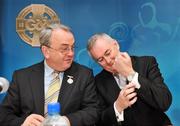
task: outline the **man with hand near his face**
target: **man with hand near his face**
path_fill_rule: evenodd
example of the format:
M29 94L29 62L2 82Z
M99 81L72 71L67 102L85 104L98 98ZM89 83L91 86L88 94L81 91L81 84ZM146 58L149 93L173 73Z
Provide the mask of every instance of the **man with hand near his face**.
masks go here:
M99 34L95 34L89 39L87 47L88 51L91 56L103 69L100 73L96 75L95 80L99 97L101 101L102 108L101 119L98 126L116 126L120 125L125 126L167 126L171 125L170 120L164 112L170 107L172 101L172 97L170 92L164 81L159 69L155 58L151 56L141 56L143 57L131 56L131 57L125 52L120 52L120 47L117 41L113 39L108 35L104 33Z

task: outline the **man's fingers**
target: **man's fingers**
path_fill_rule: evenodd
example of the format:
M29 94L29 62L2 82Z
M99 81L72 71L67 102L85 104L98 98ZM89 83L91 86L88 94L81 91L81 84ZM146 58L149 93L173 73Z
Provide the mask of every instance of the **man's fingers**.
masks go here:
M130 57L127 52L121 52L121 57L126 58L124 59L129 59Z
M27 117L22 125L23 126L38 126L43 122L44 118L43 116L36 114L32 114Z
M135 92L132 93L126 96L128 99L128 100L132 100L136 95L137 97L137 93Z
M125 90L124 91L123 95L126 96L134 92L135 92L135 88L134 87L130 87L132 88L129 88Z
M33 118L35 118L35 119L40 121L41 123L45 118L43 116L35 114L33 114Z
M38 126L43 122L35 118L33 120L32 118L31 125Z
M126 86L122 89L125 90L132 88L135 88L136 84L135 83L131 83L131 81L129 84L125 85Z
M137 100L137 97L135 97L129 101L129 106L133 105Z

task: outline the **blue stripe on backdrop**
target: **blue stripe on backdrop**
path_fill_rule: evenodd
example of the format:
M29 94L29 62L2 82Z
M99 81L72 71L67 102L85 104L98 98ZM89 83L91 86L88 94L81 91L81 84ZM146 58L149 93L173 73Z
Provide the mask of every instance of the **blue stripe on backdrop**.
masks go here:
M180 80L179 76L180 74L180 34L178 34L180 31L179 27L180 23L180 1L178 0L171 1L167 0L160 1L146 0L141 1L137 0L71 0L1 0L0 9L1 18L0 23L0 48L1 46L0 55L0 76L6 77L9 80L11 80L12 72L17 69L28 66L43 59L39 48L33 48L22 41L16 32L16 26L15 24L16 18L21 10L25 7L31 4L45 4L54 10L60 18L61 22L70 26L74 32L78 48L76 51L75 60L80 63L92 67L96 75L101 69L89 57L85 48L89 37L93 34L99 32L104 32L108 33L115 38L121 43L121 48L123 51L127 51L131 54L136 55L154 55L157 59L166 83L169 87L173 95L173 101L172 105L167 113L171 118L175 126L180 125L180 120L178 119L180 115L180 103L178 99L180 95L179 91L180 87L178 83ZM0 96L1 100L3 96Z
M3 47L3 40L4 36L3 38L4 34L3 29L4 18L2 18L1 17L0 24L0 77L5 76L4 74L5 68L3 65L4 64L4 60ZM4 10L5 12L5 8L4 4L5 6L5 1L3 1L5 0L1 1L0 6L0 15L3 17L4 17L5 13ZM5 93L1 94L0 95L0 101L2 101L2 100L5 95Z
M3 34L2 29L3 24L3 20L1 17L0 24L0 77L2 75L3 69L3 67L4 69L2 59L3 59L3 55L2 52L3 54L2 48L3 50L2 46L3 48L2 42L3 36L2 38ZM4 1L2 1L0 7L1 5L0 10L0 15L2 15L3 17L4 11Z

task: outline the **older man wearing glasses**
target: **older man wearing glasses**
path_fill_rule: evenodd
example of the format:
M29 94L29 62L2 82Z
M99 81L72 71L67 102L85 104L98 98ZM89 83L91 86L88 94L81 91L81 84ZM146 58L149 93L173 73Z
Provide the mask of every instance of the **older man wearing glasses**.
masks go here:
M72 32L68 27L63 25L54 24L41 31L40 37L40 41L41 49L45 59L41 62L26 68L21 69L14 72L12 81L6 97L3 102L0 106L0 126L39 126L47 115L47 104L51 102L60 102L61 106L61 113L66 121L68 126L94 126L94 125L98 119L98 100L96 94L93 74L91 70L73 61L74 55L74 50L75 40ZM49 95L49 89L55 84L54 89L52 89L56 91ZM57 78L57 83L52 83L50 82L54 82ZM56 73L56 77L54 78L54 73Z

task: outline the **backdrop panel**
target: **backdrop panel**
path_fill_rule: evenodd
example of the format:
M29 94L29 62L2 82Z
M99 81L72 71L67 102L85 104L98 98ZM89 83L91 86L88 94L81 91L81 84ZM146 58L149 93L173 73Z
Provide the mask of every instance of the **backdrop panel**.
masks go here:
M0 75L11 81L11 77L14 70L28 66L34 63L39 62L43 59L39 48L31 46L22 41L16 32L16 18L22 9L32 4L44 4L54 10L59 17L61 22L71 27L75 34L76 44L77 48L75 58L76 61L93 69L95 74L101 70L99 66L94 63L87 53L86 46L88 38L95 33L100 32L106 32L116 39L121 45L121 51L127 51L132 55L152 55L156 57L159 63L160 68L165 80L173 95L173 102L167 113L170 117L174 125L176 126L180 125L180 102L178 97L180 97L180 76L180 33L180 0L165 0L161 1L153 0L85 0L1 0L0 5L0 12L1 16L0 25ZM0 99L2 99L5 94L1 94Z

